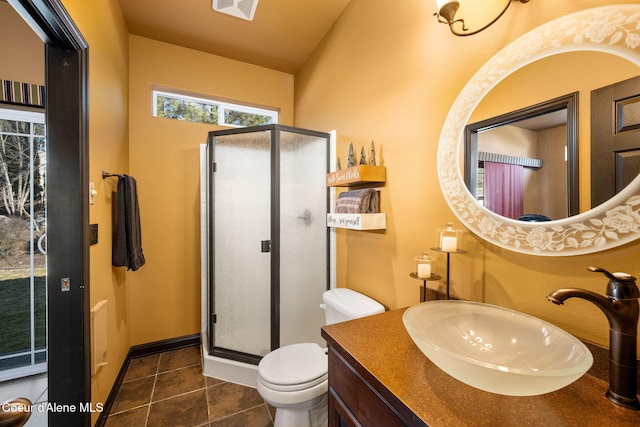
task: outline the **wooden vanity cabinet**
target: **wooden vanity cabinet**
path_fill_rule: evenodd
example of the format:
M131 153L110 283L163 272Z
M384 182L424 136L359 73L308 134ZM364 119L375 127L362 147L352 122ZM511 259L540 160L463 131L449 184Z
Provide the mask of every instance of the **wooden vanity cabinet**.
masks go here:
M503 396L476 389L455 379L433 364L417 347L407 332L402 320L405 309L397 309L370 316L323 326L320 333L328 344L329 382L329 403L328 418L330 427L340 427L451 426L561 426L577 425L592 426L640 426L640 412L623 408L606 399L607 382L587 374L571 384L555 392L532 396ZM608 353L605 348L601 362L605 367Z
M339 347L329 345L329 380L328 427L359 427L382 426L386 427L425 426L427 425L404 405L346 352L341 352Z

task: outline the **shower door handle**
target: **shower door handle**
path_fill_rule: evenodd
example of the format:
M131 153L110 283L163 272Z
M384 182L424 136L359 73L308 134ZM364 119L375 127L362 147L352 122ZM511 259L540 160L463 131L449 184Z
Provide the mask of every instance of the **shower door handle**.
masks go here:
M271 240L265 240L261 241L261 252L265 253L271 251Z

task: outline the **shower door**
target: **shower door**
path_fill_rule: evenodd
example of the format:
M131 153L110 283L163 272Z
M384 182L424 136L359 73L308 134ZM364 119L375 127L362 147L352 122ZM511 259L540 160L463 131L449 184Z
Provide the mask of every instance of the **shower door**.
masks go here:
M328 233L325 220L328 202L325 180L328 161L328 134L275 125L268 125L239 129L209 132L208 150L211 167L209 186L209 258L208 333L210 346L209 354L255 364L268 352L284 344L303 341L320 341L320 328L323 323L323 313L319 306L322 294L328 287Z

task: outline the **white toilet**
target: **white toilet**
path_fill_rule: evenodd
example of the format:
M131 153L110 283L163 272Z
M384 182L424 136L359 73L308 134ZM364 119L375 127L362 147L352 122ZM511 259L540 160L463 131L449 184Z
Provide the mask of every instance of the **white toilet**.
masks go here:
M266 402L276 408L274 427L318 427L327 425L328 357L325 349L314 343L301 343L284 346L269 353L259 362L258 369L257 390ZM346 288L337 288L324 292L323 297L326 325L384 312L383 306L367 296Z

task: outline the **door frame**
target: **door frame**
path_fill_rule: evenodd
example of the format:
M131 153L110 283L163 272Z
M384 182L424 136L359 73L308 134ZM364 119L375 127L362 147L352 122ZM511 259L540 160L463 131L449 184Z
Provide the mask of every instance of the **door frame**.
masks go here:
M45 43L45 120L47 128L47 267L48 373L48 402L58 405L73 405L74 410L48 411L48 426L90 426L92 413L79 409L91 401L89 305L89 232L87 81L88 67L88 45L59 0L8 0L8 2ZM62 283L68 280L69 290L63 291Z

